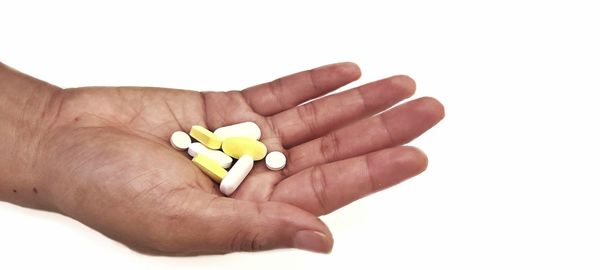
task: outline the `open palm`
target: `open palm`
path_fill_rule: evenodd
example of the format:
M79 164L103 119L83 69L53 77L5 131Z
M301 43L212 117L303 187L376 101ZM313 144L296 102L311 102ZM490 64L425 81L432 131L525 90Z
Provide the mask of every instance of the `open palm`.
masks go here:
M283 247L293 247L322 252L330 251L333 243L331 233L318 218L364 196L400 182L421 172L426 168L427 160L424 154L415 148L402 146L430 128L443 118L443 106L433 98L422 98L408 102L379 114L414 93L415 83L406 76L395 76L325 97L320 97L360 77L359 67L350 63L340 63L298 73L240 91L218 92L199 92L167 89L132 87L88 87L61 91L53 102L54 117L51 127L41 145L39 166L57 210L141 252L182 255L224 253L239 250L259 250ZM193 165L186 153L176 151L170 147L168 140L171 133L177 130L189 131L191 125L201 125L211 129L251 120L259 125L263 134L261 140L270 151L282 151L288 158L288 166L282 171L269 171L261 160L231 198L223 197L218 190L218 186Z

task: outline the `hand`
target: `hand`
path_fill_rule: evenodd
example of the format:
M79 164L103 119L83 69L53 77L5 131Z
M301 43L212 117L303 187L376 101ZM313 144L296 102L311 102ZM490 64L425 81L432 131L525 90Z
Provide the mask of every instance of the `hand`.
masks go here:
M217 92L198 92L166 89L131 87L91 87L59 91L50 104L51 123L39 144L37 167L40 180L36 191L48 198L50 208L69 216L132 248L146 253L180 255L223 253L240 250L260 250L284 247L293 247L326 253L332 248L333 240L330 231L318 218L364 196L391 186L422 172L427 166L426 156L417 148L402 146L435 125L444 115L442 104L432 98L420 98L393 108L381 114L376 114L411 96L415 90L415 83L406 76L396 76L328 96L323 95L359 78L360 69L352 63L341 63L299 73L241 91ZM260 126L267 149L283 151L288 158L288 165L283 171L269 171L261 160L257 165L231 198L221 196L216 184L195 167L184 152L178 152L169 145L170 134L177 130L189 131L191 125L201 125L212 129L245 121L254 121Z

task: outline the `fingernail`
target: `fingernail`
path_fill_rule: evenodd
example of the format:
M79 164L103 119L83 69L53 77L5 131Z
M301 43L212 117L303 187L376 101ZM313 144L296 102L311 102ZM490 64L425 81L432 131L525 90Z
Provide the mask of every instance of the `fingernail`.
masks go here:
M317 231L304 230L296 233L294 240L294 247L300 249L316 252L325 253L329 253L331 250L331 244L328 240L326 235L322 233Z

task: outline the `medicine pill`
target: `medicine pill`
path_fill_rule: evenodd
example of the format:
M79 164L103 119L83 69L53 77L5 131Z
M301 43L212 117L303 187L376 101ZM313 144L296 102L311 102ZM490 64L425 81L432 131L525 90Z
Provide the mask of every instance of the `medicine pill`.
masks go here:
M251 122L245 122L219 128L213 132L204 127L198 125L192 126L187 138L190 142L183 144L177 144L173 143L177 148L182 150L186 148L189 155L193 157L192 162L197 166L209 177L214 181L220 184L220 189L223 194L230 197L241 184L253 168L255 161L264 159L267 153L267 147L260 141L261 133L259 126L255 123ZM286 162L285 156L280 152L273 152L269 158L268 165L272 170L277 170L283 168ZM191 142L190 136L199 142ZM229 172L224 169L232 167ZM237 162L233 163L233 158L237 159ZM174 139L178 136L183 135L173 135ZM187 147L182 149L182 145Z
M286 158L285 156L282 152L276 151L275 151L268 153L265 159L266 166L271 170L280 170L284 168L286 164Z
M202 144L197 142L193 142L188 149L188 154L192 157L196 157L196 155L201 154L211 159L217 163L223 168L226 169L230 168L233 161L231 157L220 151L216 150L209 149Z
M267 150L265 145L259 141L245 137L231 137L223 140L222 147L223 152L231 157L238 159L245 155L249 155L255 160L260 160L264 158L266 154Z
M207 129L201 126L196 125L191 127L190 136L192 137L203 144L207 147L211 149L219 149L221 146L222 139L217 136L213 133Z
M255 140L259 140L261 136L261 131L259 127L256 123L252 122L242 122L244 123L233 124L235 125L226 126L218 128L213 133L218 136L222 139L233 137L247 137Z
M236 190L246 177L249 173L253 167L254 161L253 157L249 155L243 155L233 166L227 174L222 180L220 184L220 190L224 195L229 196Z
M218 183L220 183L228 173L225 169L224 169L216 162L210 158L202 154L197 154L191 161L197 166L207 175L213 180Z
M171 135L170 140L170 142L172 146L176 149L180 151L182 151L188 148L191 144L191 140L190 136L186 133L182 131L176 131Z

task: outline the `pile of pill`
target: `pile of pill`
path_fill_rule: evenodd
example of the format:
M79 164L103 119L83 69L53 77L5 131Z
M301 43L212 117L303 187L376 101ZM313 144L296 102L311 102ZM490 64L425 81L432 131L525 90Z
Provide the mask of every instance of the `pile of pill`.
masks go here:
M261 131L257 124L252 122L244 122L219 128L213 132L199 125L192 126L190 132L176 131L171 135L170 141L172 146L179 151L186 151L193 158L192 162L214 181L220 184L220 191L227 196L231 195L239 186L252 169L255 161L259 161L265 158L266 166L271 170L280 170L284 168L286 163L286 157L282 152L272 151L267 156L267 147L260 141ZM192 142L193 137L197 142Z

